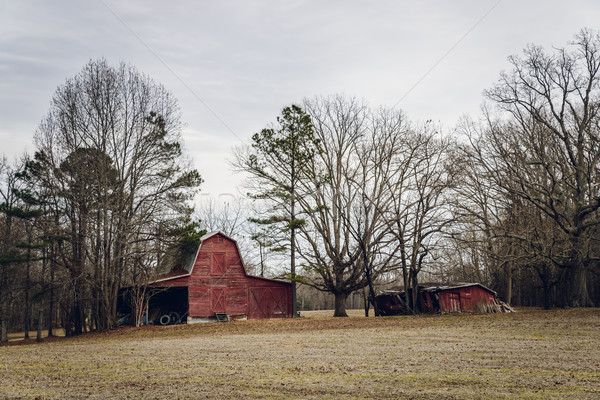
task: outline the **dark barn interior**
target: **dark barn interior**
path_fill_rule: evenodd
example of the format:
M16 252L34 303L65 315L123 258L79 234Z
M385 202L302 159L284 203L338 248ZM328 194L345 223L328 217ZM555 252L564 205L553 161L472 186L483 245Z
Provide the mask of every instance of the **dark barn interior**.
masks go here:
M146 289L149 291L145 294L149 297L148 310L148 320L150 324L165 325L181 323L186 321L189 307L188 302L188 287L153 287ZM132 323L134 319L130 318L132 311L132 288L124 288L120 290L117 307L119 316L121 323Z
M148 314L149 321L154 321L155 324L166 325L185 322L188 314L188 287L154 287L149 289L151 291L150 296Z

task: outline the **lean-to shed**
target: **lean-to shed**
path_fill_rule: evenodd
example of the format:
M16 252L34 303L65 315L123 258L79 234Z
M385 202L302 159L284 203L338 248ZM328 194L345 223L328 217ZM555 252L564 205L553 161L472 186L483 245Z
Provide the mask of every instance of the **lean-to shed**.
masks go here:
M380 310L383 315L392 315L407 314L413 311L427 313L480 313L503 312L512 311L509 305L503 302L499 299L494 291L478 283L470 283L457 285L439 286L419 287L417 298L418 307L415 311L408 308L406 295L406 291L386 291L377 296L376 300Z
M147 284L154 289L162 288L150 301L150 308L156 310L162 315L172 314L183 315L187 314L187 322L208 321L227 314L228 318L256 319L292 317L292 305L291 283L283 281L247 275L237 242L233 239L220 232L213 232L203 236L197 251L182 258L178 264L174 265L168 273Z
M498 298L496 292L478 283L471 283L467 284L452 286L438 286L423 288L420 292L419 298L421 310L425 312L458 313L480 313L503 312L507 311L507 305Z

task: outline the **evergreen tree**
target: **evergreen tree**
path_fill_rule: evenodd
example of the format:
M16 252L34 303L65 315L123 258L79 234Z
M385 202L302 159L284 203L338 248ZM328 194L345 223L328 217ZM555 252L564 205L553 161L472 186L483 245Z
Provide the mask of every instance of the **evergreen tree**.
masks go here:
M305 222L299 215L297 204L300 182L315 172L311 168L313 158L320 150L320 141L315 137L311 117L295 104L283 109L274 126L253 134L251 148L235 153L234 167L250 174L248 183L252 191L248 196L267 202L268 212L264 215L249 220L259 225L274 227L274 240L282 240L288 243L290 252L290 276L292 283L293 316L297 316L296 293L296 232Z

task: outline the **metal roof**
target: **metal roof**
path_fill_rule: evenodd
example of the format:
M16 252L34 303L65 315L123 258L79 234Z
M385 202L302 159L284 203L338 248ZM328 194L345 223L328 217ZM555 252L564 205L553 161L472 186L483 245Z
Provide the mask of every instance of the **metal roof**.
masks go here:
M421 289L424 291L439 291L457 289L470 287L477 286L482 288L486 290L495 295L497 295L498 294L494 291L479 283L464 283L466 284L455 285L439 286L435 286L424 288Z
M480 287L496 295L498 294L494 291L479 283L460 283L462 284L450 285L431 286L418 288L423 291L429 291L431 292L448 290L457 289L476 286ZM385 290L380 293L387 294L396 294L403 293L405 290Z

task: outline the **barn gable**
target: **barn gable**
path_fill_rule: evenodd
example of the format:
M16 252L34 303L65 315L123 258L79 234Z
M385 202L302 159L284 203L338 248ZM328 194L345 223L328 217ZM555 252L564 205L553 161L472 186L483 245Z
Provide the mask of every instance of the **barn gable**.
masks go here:
M186 287L188 294L188 320L213 318L218 314L225 314L242 318L267 318L290 317L292 312L291 295L291 283L282 281L251 276L247 273L236 241L221 232L213 232L203 236L193 261L188 260L184 267L172 271L151 282L151 286L168 288L177 287Z

